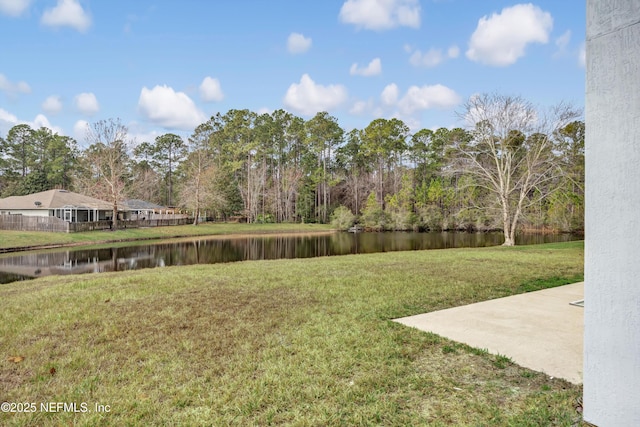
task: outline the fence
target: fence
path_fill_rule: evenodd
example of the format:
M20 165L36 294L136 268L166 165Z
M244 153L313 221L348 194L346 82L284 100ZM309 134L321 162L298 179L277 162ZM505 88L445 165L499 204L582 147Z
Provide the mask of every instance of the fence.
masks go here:
M188 215L184 214L166 214L151 213L147 214L132 214L129 220L135 221L142 220L171 220L188 218Z
M0 215L0 229L7 230L30 231L68 232L69 232L69 223L58 218L54 217L43 217L19 215L5 215Z
M89 231L111 229L111 221L101 220L103 221L87 222L71 223L67 223L68 227L67 232L80 232Z
M64 232L78 232L109 229L111 228L111 221L82 222L78 223L70 223L55 217L42 217L19 215L6 215L0 215L0 230L35 231ZM162 219L128 220L122 220L118 221L118 228L132 228L153 227L183 225L190 223L191 220L185 216L176 217Z
M188 217L184 216L179 217L167 216L169 218L163 219L125 220L118 220L118 228L135 228L154 227L167 226L184 225L193 222Z

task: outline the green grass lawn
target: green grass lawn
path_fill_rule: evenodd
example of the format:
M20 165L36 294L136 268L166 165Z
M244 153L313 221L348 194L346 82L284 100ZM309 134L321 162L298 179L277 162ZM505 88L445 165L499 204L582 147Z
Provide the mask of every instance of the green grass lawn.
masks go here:
M7 248L13 248L54 245L85 244L96 244L110 242L150 239L161 239L177 237L208 235L243 234L285 233L290 232L308 232L329 231L332 226L319 224L249 224L227 223L208 223L195 226L191 225L132 229L121 229L114 231L97 231L74 233L33 232L0 230L0 249Z
M87 403L90 413L0 413L0 425L79 426L199 425L394 426L444 425L497 426L572 426L579 418L572 404L582 393L581 387L514 365L507 359L392 322L394 318L442 309L583 279L583 242L510 248L454 249L191 266L77 276L51 277L0 286L0 402L56 402ZM110 413L96 413L94 404L109 405Z

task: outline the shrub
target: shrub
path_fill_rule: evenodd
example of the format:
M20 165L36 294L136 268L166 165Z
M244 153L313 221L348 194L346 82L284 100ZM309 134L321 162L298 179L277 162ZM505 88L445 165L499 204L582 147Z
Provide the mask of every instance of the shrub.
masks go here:
M331 225L335 228L339 230L347 230L354 225L356 217L351 211L350 209L345 206L341 205L334 210L331 216Z
M429 204L418 208L418 222L422 228L427 229L433 231L440 231L446 228L445 223L444 217L441 209L436 206L437 205Z
M260 224L273 223L275 222L272 214L258 214L256 218L255 222Z
M381 207L377 200L374 192L371 192L367 199L366 205L361 212L361 222L365 228L377 231L384 231L388 221L387 216Z

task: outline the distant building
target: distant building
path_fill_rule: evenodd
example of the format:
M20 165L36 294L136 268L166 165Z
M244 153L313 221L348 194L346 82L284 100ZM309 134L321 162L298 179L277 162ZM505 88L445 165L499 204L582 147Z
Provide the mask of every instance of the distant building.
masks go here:
M105 201L65 190L55 189L23 196L12 196L0 200L0 214L20 215L36 217L55 217L73 223L104 221L112 221L113 211L113 205Z
M12 196L0 200L0 229L6 230L71 232L110 229L113 225L113 205L109 202L65 190L56 189L23 196ZM188 223L188 215L175 212L174 208L164 207L140 200L129 200L118 204L118 228L167 226L174 225L182 225Z
M176 214L175 209L173 208L163 206L143 200L137 199L128 199L123 202L123 207L129 212L131 220L144 220L173 218Z

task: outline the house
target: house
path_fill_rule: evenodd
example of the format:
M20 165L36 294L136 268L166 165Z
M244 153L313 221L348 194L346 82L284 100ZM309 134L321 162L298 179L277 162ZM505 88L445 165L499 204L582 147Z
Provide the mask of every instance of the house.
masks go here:
M143 220L175 218L176 214L175 209L159 205L146 201L138 199L128 199L123 202L123 207L128 211L130 216L129 219L134 220Z
M36 231L50 231L73 232L109 229L113 227L113 205L108 202L69 191L57 189L23 196L12 196L0 200L0 229L9 230ZM118 203L118 227L126 228L133 227L151 227L175 225L182 225L188 223L188 215L182 214L176 214L174 209L151 204L143 201L129 201L129 206L125 203Z
M54 217L72 223L107 221L113 220L113 205L108 202L69 191L59 189L55 189L23 196L12 196L0 200L0 214L20 215L34 217Z

